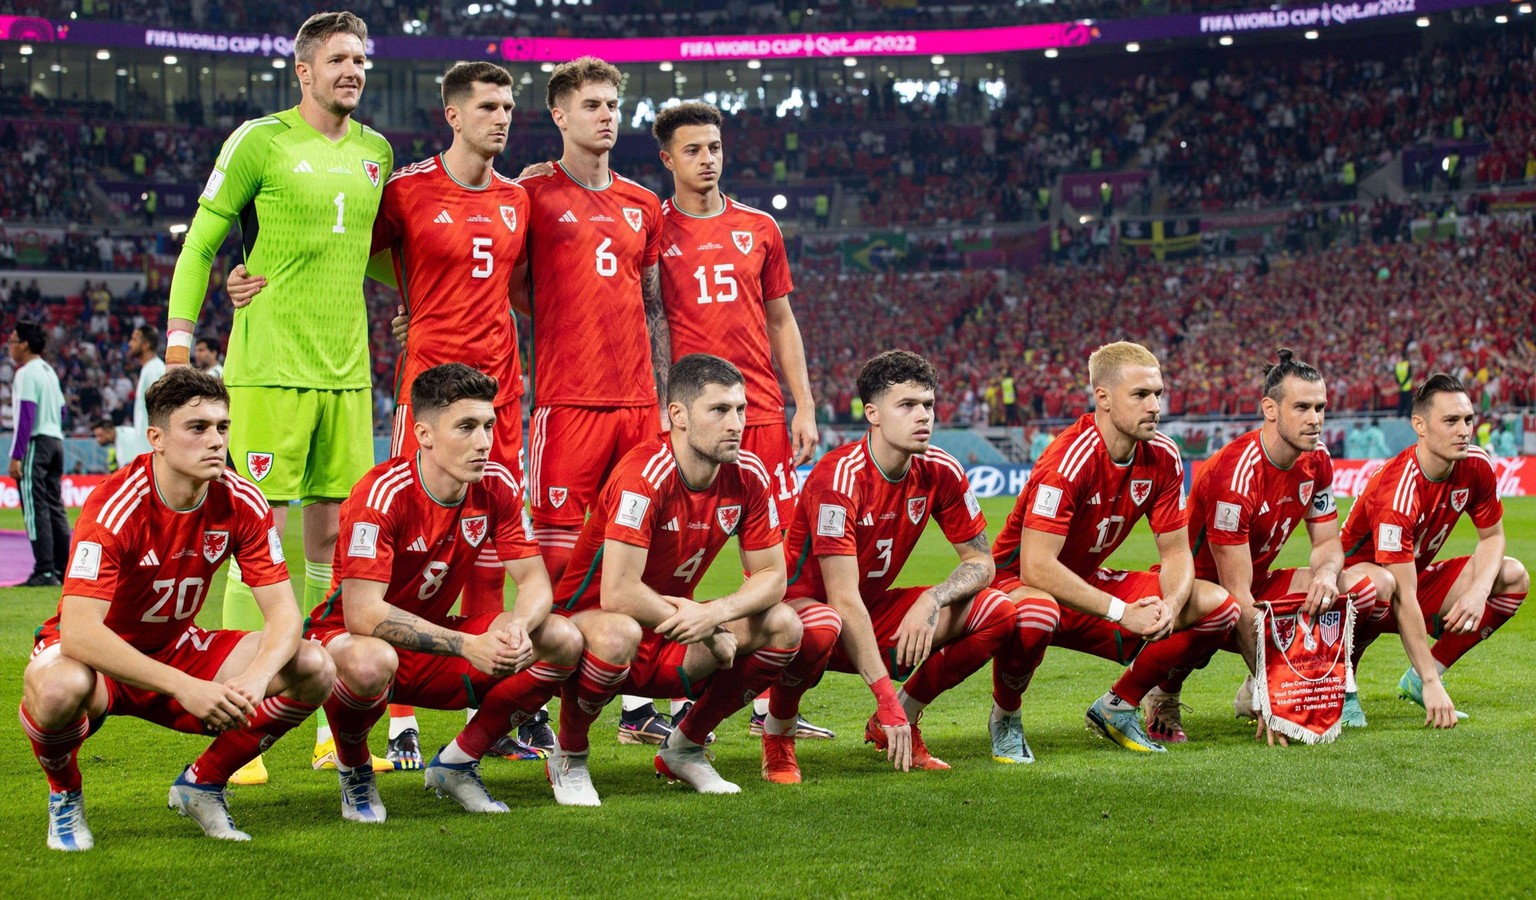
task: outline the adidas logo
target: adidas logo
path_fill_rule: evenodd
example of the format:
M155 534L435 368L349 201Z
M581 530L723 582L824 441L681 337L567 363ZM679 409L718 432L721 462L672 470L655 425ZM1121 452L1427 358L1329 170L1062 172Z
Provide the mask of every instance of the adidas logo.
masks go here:
M140 566L157 566L161 563L155 552L152 548L140 559Z
M663 530L668 531L676 532L680 530L678 520L675 516L663 526Z
M418 535L413 542L409 545L408 550L412 552L426 552L428 549L427 545L423 537Z
M433 221L440 224L452 224L453 220L447 211L444 209L435 217Z
M302 160L291 170L295 173L313 173L313 169L307 160Z
M674 243L666 250L663 256L668 257L679 257L683 255L679 247Z
M568 210L557 220L564 223L575 223L579 221L571 210Z
M1267 514L1271 510L1267 502L1263 502L1259 515Z
M864 517L860 519L858 524L862 526L874 526L874 518L871 511L870 513L866 513Z
M1100 494L1096 493L1087 501L1087 505L1100 505L1101 501Z

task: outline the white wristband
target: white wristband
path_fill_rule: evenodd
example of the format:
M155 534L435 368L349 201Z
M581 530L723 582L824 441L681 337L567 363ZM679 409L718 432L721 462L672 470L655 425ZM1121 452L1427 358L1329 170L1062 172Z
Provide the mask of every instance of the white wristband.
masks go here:
M190 350L193 345L193 337L192 332L180 329L176 329L168 331L167 338L167 347L179 347Z
M1126 603L1122 600L1118 598L1112 598L1110 602L1108 610L1105 617L1108 621L1118 623L1122 618L1126 608Z

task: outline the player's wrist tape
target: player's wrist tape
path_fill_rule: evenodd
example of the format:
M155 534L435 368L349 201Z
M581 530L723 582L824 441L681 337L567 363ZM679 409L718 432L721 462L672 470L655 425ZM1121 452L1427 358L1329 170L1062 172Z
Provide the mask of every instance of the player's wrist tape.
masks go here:
M1108 610L1104 618L1111 622L1120 622L1124 614L1126 607L1126 603L1122 600L1118 598L1112 598L1110 602Z
M869 686L877 701L876 720L879 725L887 727L894 727L908 724L908 719L897 698L890 677L886 675Z
M166 363L185 363L189 361L191 349L193 345L193 335L189 330L175 329L168 332L167 336Z

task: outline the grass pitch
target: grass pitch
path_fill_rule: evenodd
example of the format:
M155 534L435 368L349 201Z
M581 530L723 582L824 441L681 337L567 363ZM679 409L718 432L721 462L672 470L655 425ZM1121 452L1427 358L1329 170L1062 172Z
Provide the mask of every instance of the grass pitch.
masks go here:
M341 821L335 775L310 771L311 727L303 725L268 754L271 784L231 790L234 820L256 840L238 846L212 841L163 806L169 783L207 741L115 718L81 750L88 814L98 847L85 855L46 850L46 787L13 712L0 718L0 896L629 896L686 895L845 896L1227 895L1516 896L1536 890L1527 856L1536 783L1529 761L1536 679L1533 614L1527 610L1453 669L1448 684L1454 700L1473 717L1450 732L1425 731L1421 710L1394 697L1406 661L1394 636L1378 640L1358 676L1370 727L1320 747L1270 748L1253 743L1251 726L1232 719L1230 699L1243 671L1237 657L1224 654L1190 680L1184 694L1190 743L1154 757L1130 754L1084 733L1082 712L1120 671L1111 663L1062 650L1050 650L1024 702L1024 725L1039 762L1028 767L992 763L986 729L990 684L986 669L932 705L923 723L927 744L955 769L902 775L860 740L871 697L855 677L832 674L806 698L805 714L839 731L836 740L799 742L806 784L779 788L758 780L759 748L740 713L720 728L717 768L744 787L739 797L703 797L654 779L649 748L617 746L612 712L594 730L592 770L605 804L599 809L563 809L552 802L541 764L488 761L484 779L511 815L474 817L424 792L419 772L381 776L390 821L376 828ZM0 590L0 708L16 709L33 629L53 611L58 590ZM932 528L899 583L933 583L945 576L955 557ZM1536 499L1507 503L1509 555L1536 562ZM462 713L420 712L427 753L456 734ZM1156 559L1144 525L1115 561L1142 568ZM725 553L700 594L723 591L738 574L733 553ZM1475 537L1465 521L1442 552L1468 553ZM995 534L1012 500L983 502ZM1288 546L1281 565L1305 564L1305 536ZM286 537L290 561L302 559L296 515ZM220 622L217 600L200 619L209 628ZM20 528L19 514L0 514L0 527Z

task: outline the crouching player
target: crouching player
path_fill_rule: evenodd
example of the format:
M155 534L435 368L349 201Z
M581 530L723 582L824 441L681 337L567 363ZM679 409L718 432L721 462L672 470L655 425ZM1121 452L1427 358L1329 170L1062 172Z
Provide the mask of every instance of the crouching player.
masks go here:
M1469 397L1459 380L1442 372L1427 379L1417 391L1410 420L1419 440L1373 474L1345 523L1343 541L1349 564L1385 568L1395 580L1394 618L1382 622L1380 631L1397 630L1411 664L1399 681L1399 694L1426 709L1426 725L1448 729L1467 714L1456 710L1440 678L1446 670L1515 615L1529 591L1530 578L1522 562L1505 555L1504 514L1491 461L1486 452L1472 443L1476 417ZM1473 554L1435 562L1435 557L1464 512L1476 527L1477 541ZM1379 631L1370 631L1355 643L1356 665L1365 648ZM1427 635L1437 638L1431 650Z
M1015 608L1001 592L988 588L994 574L985 536L985 521L959 462L931 444L937 376L932 364L917 354L894 349L866 362L857 382L870 428L865 436L824 456L808 477L786 543L791 580L786 597L806 625L801 654L774 685L764 726L763 778L780 784L802 780L794 749L799 701L828 668L860 675L874 695L878 707L866 724L865 739L884 751L900 770L950 768L925 746L917 723L927 705L979 669L1010 636L1015 626ZM892 587L931 517L936 519L961 560L948 577L935 587ZM906 682L898 693L892 678Z
M1390 575L1378 567L1358 565L1344 571L1337 508L1332 491L1333 464L1321 437L1327 400L1326 385L1319 371L1281 348L1278 362L1267 370L1260 404L1263 426L1232 441L1205 462L1193 483L1190 506L1196 578L1219 582L1241 606L1234 642L1252 674L1256 661L1255 602L1273 602L1297 593L1308 596L1303 610L1309 617L1334 608L1341 596L1354 607L1357 635L1386 617L1393 586ZM1142 700L1149 736L1166 744L1186 741L1181 721L1180 689L1188 669L1179 669ZM1304 522L1312 548L1309 567L1270 569L1294 530ZM1254 717L1252 679L1244 681L1233 704L1239 717ZM1344 724L1361 728L1367 723L1351 688L1345 699Z
M1021 695L1050 644L1078 650L1129 666L1111 689L1089 707L1084 717L1090 730L1133 752L1164 752L1144 731L1137 708L1145 695L1172 671L1201 665L1224 641L1240 616L1236 602L1219 586L1194 578L1183 489L1183 469L1178 445L1157 430L1164 387L1157 358L1142 345L1120 341L1100 347L1088 360L1096 409L1056 436L1035 466L1030 479L993 546L999 584L1017 604L1023 639L1000 653L994 669L993 757L1001 762L1032 762L1019 717ZM1101 567L1143 515L1149 518L1161 565L1152 571L1121 571Z
M382 823L387 815L378 795L367 739L390 699L431 709L479 709L461 733L434 757L424 770L425 785L453 798L470 812L499 813L509 809L489 796L479 776L479 762L491 746L540 709L573 671L582 649L580 634L567 620L550 616L551 590L543 564L527 530L517 483L510 470L489 460L495 429L496 380L462 364L450 363L420 372L412 386L411 407L418 453L376 465L355 487L342 508L331 595L311 613L308 635L326 646L338 665L334 694L324 705L335 735L344 819ZM518 590L512 610L458 618L448 613L489 541Z
M84 813L78 749L109 715L131 715L180 731L218 735L204 753L177 777L169 792L169 807L195 820L209 837L246 842L251 836L234 828L226 807L225 786L231 775L312 713L331 691L335 669L321 647L301 642L299 617L272 512L256 488L226 468L230 400L221 380L186 367L171 370L146 392L150 452L110 476L92 493L79 519L58 613L43 625L25 675L20 719L50 785L48 847L60 850L89 850L94 844ZM231 558L239 562L267 624L261 632L203 630L194 623L218 567Z
M673 364L667 390L670 432L664 439L630 450L615 467L581 533L558 591L562 607L584 634L587 648L578 675L565 685L556 747L545 764L556 798L562 805L600 805L588 771L589 731L605 704L620 692L651 698L687 697L694 702L659 749L654 763L658 774L709 794L738 793L740 788L715 772L702 747L713 729L772 684L800 647L801 622L783 602L786 565L767 471L757 457L740 450L746 406L743 376L733 364L709 354L690 354ZM748 577L733 593L705 602L693 599L698 583L729 537L737 535Z

